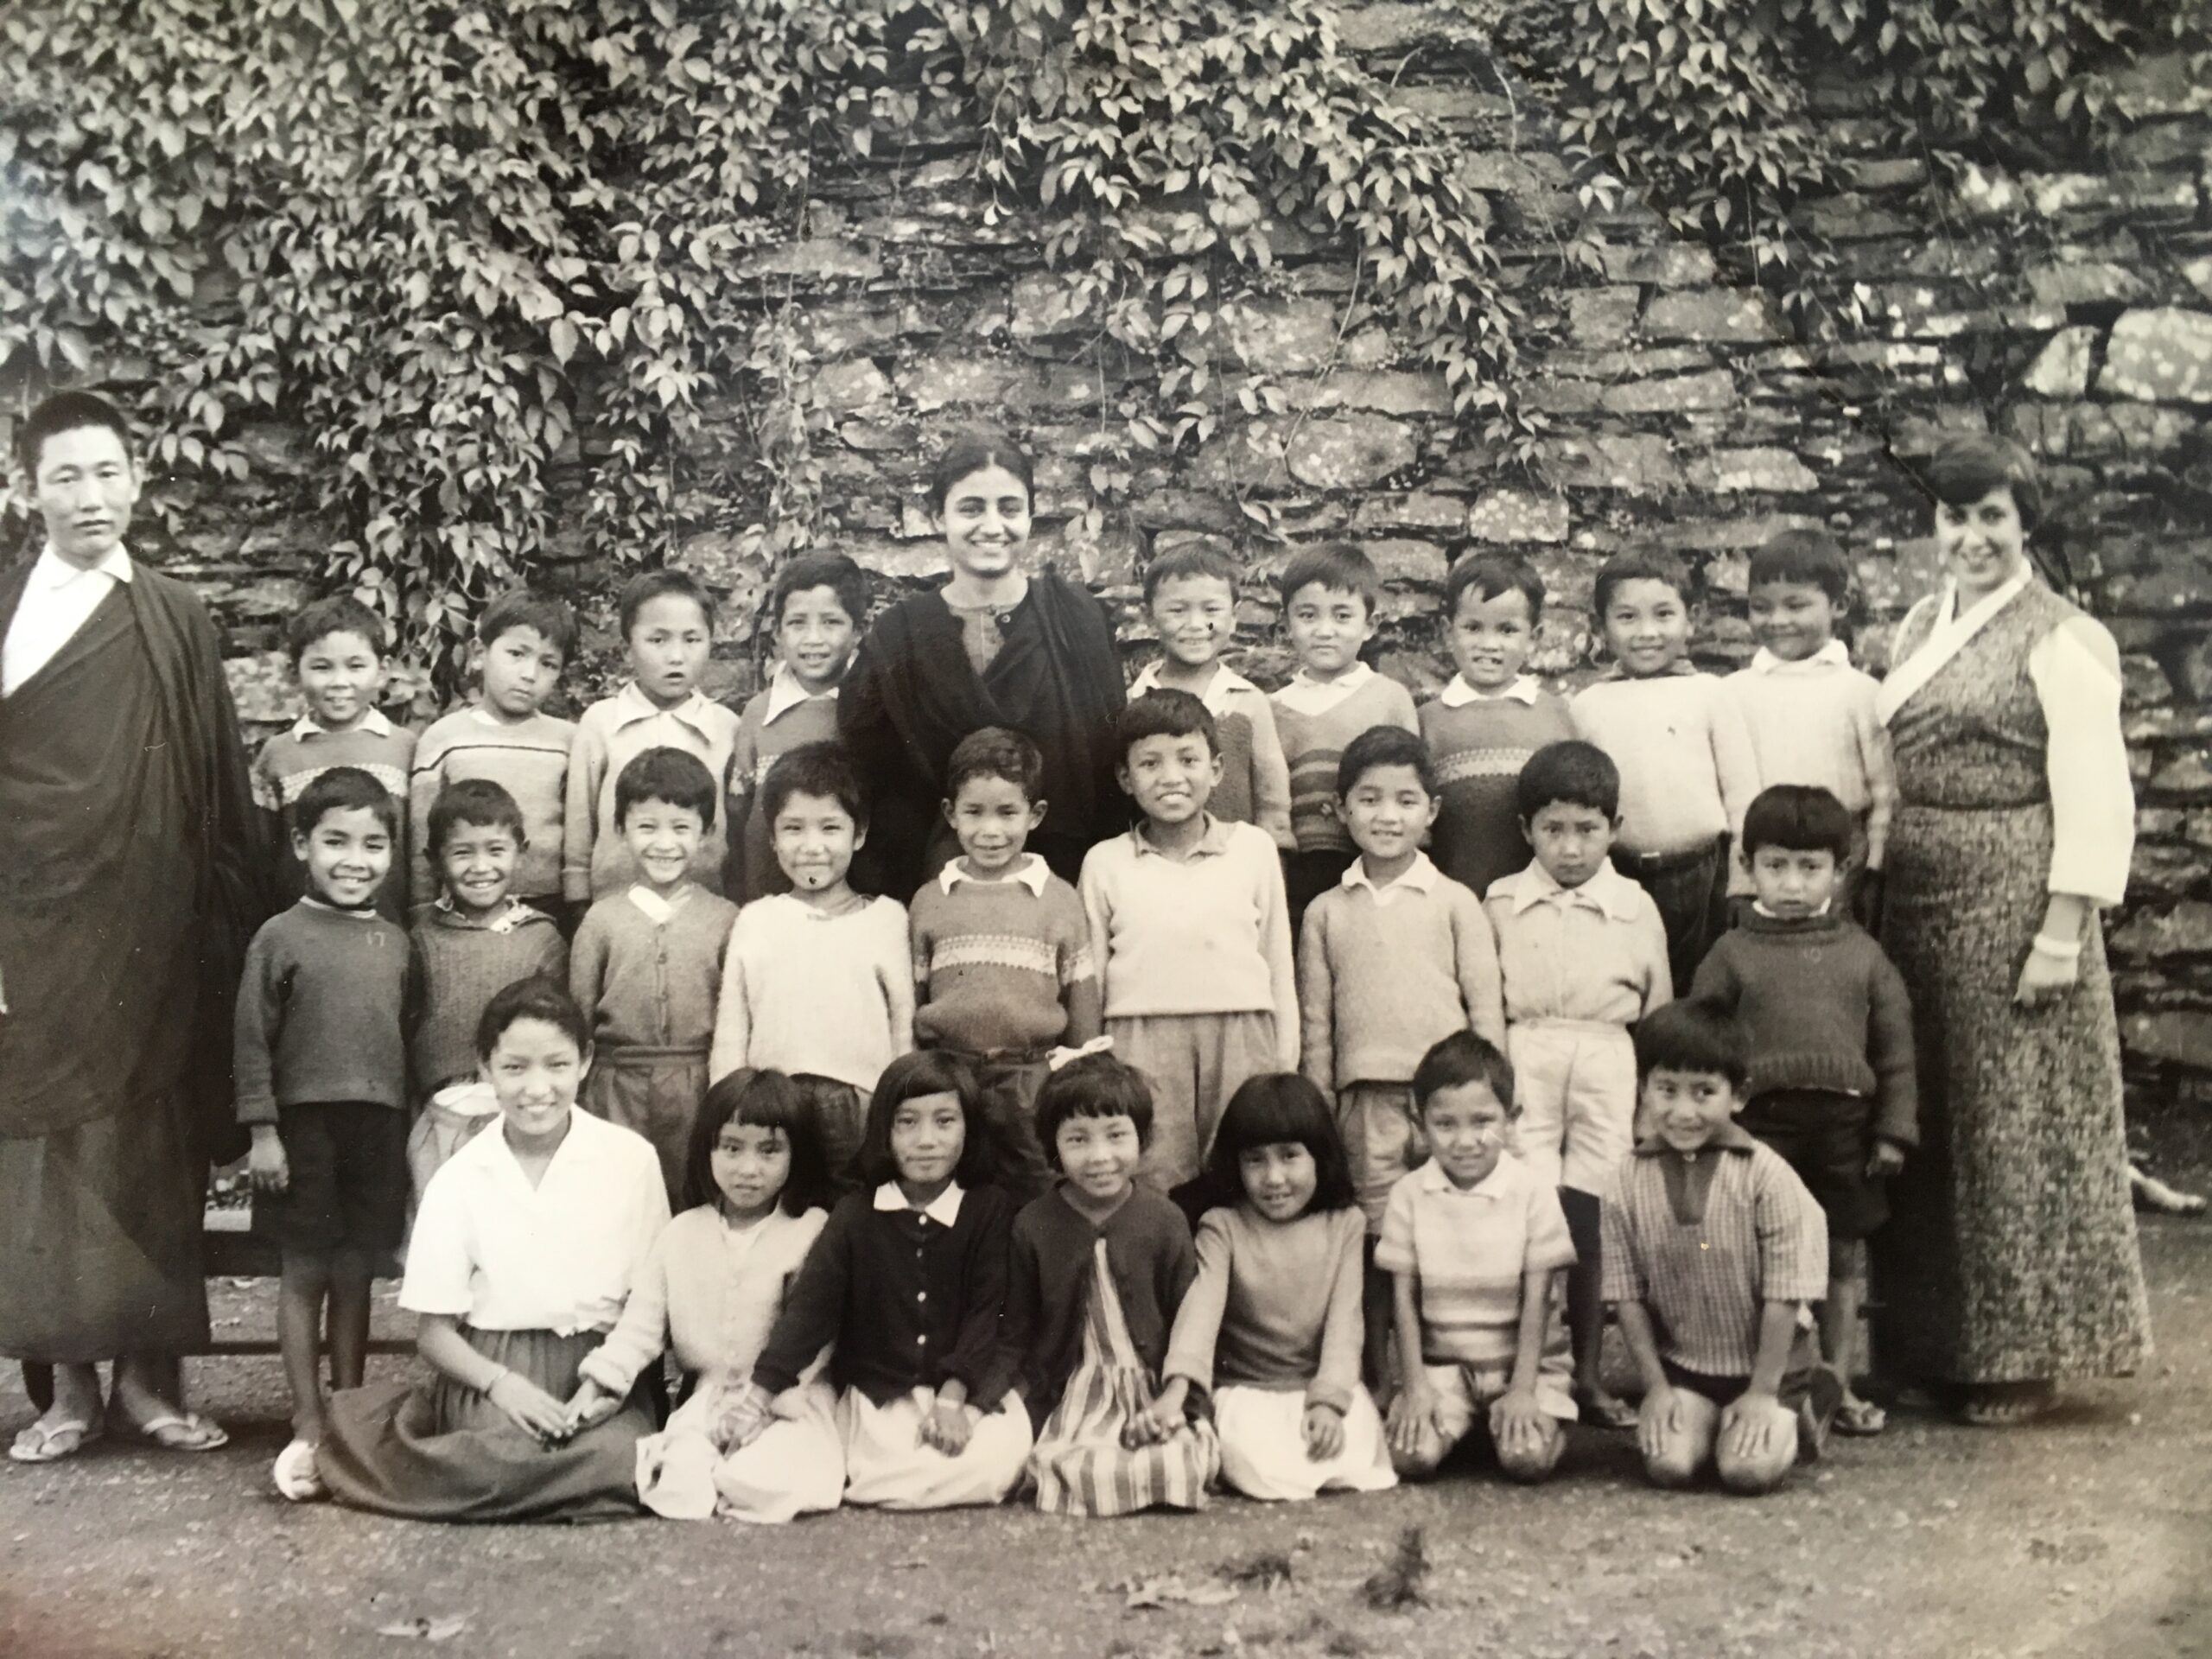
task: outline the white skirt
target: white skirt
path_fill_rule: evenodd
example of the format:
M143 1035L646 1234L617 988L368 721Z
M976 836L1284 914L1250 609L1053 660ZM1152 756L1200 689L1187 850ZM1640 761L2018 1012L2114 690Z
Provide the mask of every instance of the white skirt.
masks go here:
M673 1519L706 1519L714 1516L754 1523L782 1523L803 1514L829 1511L839 1507L845 1478L843 1450L836 1415L836 1395L828 1382L816 1379L795 1389L797 1415L775 1418L760 1438L726 1456L715 1447L710 1433L728 1399L728 1391L716 1384L703 1385L670 1419L664 1431L639 1443L635 1456L639 1497L652 1512Z
M879 1406L857 1389L848 1389L838 1400L835 1416L844 1449L845 1503L900 1510L922 1510L1002 1503L1021 1478L1033 1443L1028 1414L1012 1395L976 1421L969 1444L957 1459L922 1442L919 1431L925 1412L934 1405L934 1391L923 1386Z
M1248 1497L1265 1501L1307 1500L1327 1490L1382 1491L1396 1485L1381 1416L1366 1389L1357 1386L1344 1417L1344 1446L1336 1457L1318 1462L1307 1455L1301 1426L1306 1402L1302 1389L1276 1390L1233 1384L1217 1389L1213 1397L1223 1478L1230 1487Z

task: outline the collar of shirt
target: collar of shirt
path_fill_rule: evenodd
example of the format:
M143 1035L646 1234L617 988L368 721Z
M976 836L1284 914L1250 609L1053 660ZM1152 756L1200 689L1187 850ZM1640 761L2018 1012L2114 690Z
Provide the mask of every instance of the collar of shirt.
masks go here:
M936 1198L916 1212L949 1229L955 1225L962 1205L963 1190L957 1181L950 1184ZM913 1211L899 1184L894 1180L883 1183L875 1189L873 1198L873 1207L876 1211L893 1212Z
M1210 713L1218 715L1224 713L1229 695L1240 690L1257 694L1258 689L1253 683L1224 664L1218 663L1203 693L1198 694ZM1161 664L1156 660L1141 669L1132 683L1128 695L1132 700L1150 691L1171 688L1164 687L1160 678Z
M1760 901L1754 899L1751 908L1755 914L1768 920L1782 923L1786 919L1778 916ZM1789 918L1792 920L1813 921L1824 920L1829 917L1834 902L1832 899L1809 917L1800 918Z
M1051 873L1049 867L1039 855L1027 855L1022 867L995 878L979 877L962 868L963 859L953 859L944 866L938 879L942 893L950 894L957 885L963 881L980 886L994 886L1007 881L1015 882L1027 888L1035 898L1042 899Z
M595 1173L602 1160L593 1143L604 1141L607 1130L618 1127L597 1118L579 1106L571 1106L566 1132L554 1151L538 1183L532 1187L502 1128L492 1124L469 1140L448 1161L467 1160L504 1181L518 1183L535 1198L549 1196L559 1190L554 1179L557 1170L564 1175L569 1166L581 1163L584 1171Z
M329 915L364 921L380 921L384 918L372 904L357 907L336 906L310 894L302 895L296 902L301 906Z
M1364 662L1356 662L1351 670L1327 682L1315 679L1302 667L1276 695L1277 701L1295 712L1313 717L1327 712L1375 677L1376 671Z
M92 566L80 566L61 556L50 542L42 549L27 579L27 590L38 589L50 594L62 591L87 577L100 576L127 584L133 579L134 568L124 545L119 542Z
M1339 884L1346 889L1365 888L1373 894L1377 905L1388 905L1397 888L1407 887L1426 895L1433 892L1439 873L1427 855L1417 851L1409 867L1389 882L1378 887L1367 874L1363 857L1355 859L1343 874Z
M763 719L763 724L772 724L782 714L802 703L813 701L836 701L838 689L835 685L820 693L809 691L788 664L779 661L771 677Z
M1456 709L1472 702L1512 701L1526 706L1535 706L1541 693L1541 684L1533 676L1520 674L1507 686L1494 693L1482 691L1468 683L1463 675L1455 675L1440 695L1439 701L1444 707Z
M1226 852L1230 836L1230 825L1208 813L1205 817L1206 827L1188 856L1192 859L1221 855ZM1145 832L1145 825L1141 823L1129 832L1137 854L1168 858L1173 856L1154 845Z
M1947 582L1939 605L1936 626L1938 635L1948 627L1964 631L1979 627L1985 620L1999 613L2024 589L2031 579L2031 571L2026 569L1964 611L1960 610L1960 596L1955 582Z
M1831 639L1816 652L1806 658L1790 661L1778 658L1764 646L1754 653L1749 666L1753 672L1763 676L1776 674L1808 674L1834 667L1850 667L1849 650L1841 639Z
M1750 1154L1759 1143L1738 1124L1732 1122L1718 1128L1700 1151L1711 1149ZM1655 1133L1637 1141L1634 1149L1637 1155L1648 1157L1659 1155L1674 1150L1661 1135Z
M1693 676L1701 672L1687 655L1676 660L1659 674L1653 676L1630 676L1618 661L1608 666L1599 678L1604 681L1625 682L1638 678L1657 678Z
M364 715L357 726L347 729L362 731L380 738L388 738L393 734L395 728L390 720L378 709L372 708ZM290 728L289 735L296 740L340 735L345 734L334 733L321 726L311 713L303 713Z
M1484 1198L1494 1200L1504 1197L1514 1176L1508 1166L1513 1154L1501 1151L1491 1171L1471 1187L1461 1187L1448 1176L1433 1156L1417 1169L1421 1192L1463 1198Z
M614 701L620 705L618 726L625 727L664 715L690 727L703 739L708 736L705 726L705 711L713 705L696 687L683 702L665 709L655 703L643 691L634 680L630 680L615 695Z
M1577 906L1592 910L1619 921L1633 920L1637 912L1629 880L1618 874L1607 860L1588 880L1573 889L1562 887L1538 861L1493 885L1512 884L1507 888L1516 916L1541 903L1551 902L1561 909Z
M673 899L665 898L642 884L633 884L626 890L626 898L658 926L665 926L673 918L678 906L687 894L687 888L679 887Z
M487 921L461 909L454 903L449 894L442 893L431 902L431 920L433 925L505 935L525 923L542 914L521 900L509 897L499 914Z

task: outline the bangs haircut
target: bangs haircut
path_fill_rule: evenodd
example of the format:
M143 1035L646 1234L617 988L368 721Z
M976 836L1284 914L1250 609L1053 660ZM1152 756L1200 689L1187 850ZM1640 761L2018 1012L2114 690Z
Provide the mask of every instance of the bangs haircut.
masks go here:
M589 1031L582 1010L568 989L556 980L542 973L509 983L489 1000L475 1029L475 1049L480 1061L488 1062L501 1037L512 1025L529 1019L556 1026L574 1042L580 1058L590 1050Z
M1478 1083L1486 1086L1510 1116L1517 1115L1513 1069L1506 1056L1498 1048L1471 1031L1453 1031L1430 1047L1417 1064L1411 1084L1417 1109L1425 1113L1429 1099L1440 1091Z
M885 1068L872 1096L860 1147L855 1154L849 1173L852 1185L864 1194L899 1177L891 1147L891 1127L898 1107L907 1101L944 1092L957 1096L963 1118L963 1147L953 1179L964 1189L993 1184L1007 1166L997 1135L983 1106L976 1073L966 1060L945 1051L919 1050L899 1057Z
M289 651L296 671L306 652L318 642L333 635L348 633L359 635L380 661L388 652L388 634L378 615L351 594L337 594L313 601L291 618L285 629Z
M784 622L786 606L793 594L825 588L831 590L856 630L867 618L869 588L866 574L852 558L842 553L807 553L788 562L779 573L771 589L768 613L772 629L780 629Z
M1755 798L1746 810L1741 838L1745 861L1764 846L1792 851L1829 850L1840 866L1852 854L1855 826L1851 814L1831 791L1821 786L1787 785L1770 786Z
M1243 1154L1268 1145L1294 1142L1305 1146L1316 1165L1316 1186L1309 1213L1351 1208L1357 1201L1347 1156L1330 1104L1313 1081L1295 1072L1258 1074L1240 1085L1224 1108L1205 1169L1217 1205L1245 1200L1239 1162Z
M332 766L311 779L292 806L289 823L295 833L310 837L324 816L333 811L371 810L396 842L399 833L399 804L383 784L365 770L353 766Z
M1130 749L1140 741L1154 737L1203 736L1214 757L1222 753L1217 726L1200 698L1180 690L1163 688L1153 690L1126 703L1116 719L1116 755L1125 765Z
M1955 507L1967 506L2000 487L2010 491L2024 531L2032 532L2043 518L2043 491L2033 460L2021 446L2009 441L1983 434L1959 434L1942 438L1919 474L1923 487L1934 501Z
M1381 767L1406 766L1414 769L1426 793L1433 800L1440 791L1433 761L1421 737L1396 726L1376 726L1357 735L1344 750L1337 772L1337 794L1347 798L1366 772Z
M664 568L639 573L624 584L618 603L620 629L625 639L628 639L644 607L657 598L673 596L687 599L699 607L708 632L711 635L718 620L717 603L706 587L687 571Z
M1061 1168L1056 1141L1060 1127L1077 1118L1103 1119L1124 1116L1133 1123L1141 1149L1149 1146L1154 1114L1148 1083L1138 1070L1105 1052L1079 1057L1050 1074L1039 1090L1035 1104L1035 1129L1046 1158L1054 1169Z
M720 1079L704 1096L693 1126L688 1149L683 1199L685 1207L717 1205L721 1195L712 1172L712 1159L723 1128L732 1122L781 1130L790 1148L790 1166L776 1206L785 1215L797 1217L810 1208L827 1208L837 1196L823 1150L819 1123L809 1102L786 1074L776 1070L743 1068Z
M1033 806L1039 798L1044 764L1040 748L1027 734L1007 728L985 726L957 743L948 760L944 790L947 801L957 800L963 784L974 778L994 778L1015 785Z
M564 667L573 658L581 633L573 607L557 596L533 590L521 589L505 593L494 599L480 617L475 632L478 641L487 649L508 631L525 627L535 630L545 642L559 652Z
M1324 543L1299 551L1288 560L1277 583L1281 603L1287 607L1304 588L1318 585L1326 592L1354 594L1363 601L1370 619L1380 607L1383 582L1374 563L1362 550L1349 543Z
M1609 822L1618 816L1620 776L1617 765L1601 748L1577 739L1549 744L1536 751L1524 765L1516 782L1516 808L1523 822L1534 818L1543 808L1560 802L1602 812Z
M1452 565L1446 585L1444 613L1448 621L1458 615L1462 596L1471 591L1484 603L1510 592L1518 592L1526 599L1531 626L1541 620L1547 596L1541 578L1525 560L1492 556L1463 556Z
M126 418L112 403L90 391L73 390L55 392L42 399L15 429L13 445L15 457L22 471L35 481L47 441L69 432L105 428L116 435L126 455L136 465L135 448Z
M1842 545L1825 531L1796 529L1778 532L1751 556L1747 579L1750 588L1777 582L1817 586L1840 610L1848 604L1852 573Z
M1713 1004L1693 999L1667 1004L1648 1014L1634 1027L1633 1038L1639 1083L1656 1071L1723 1076L1738 1093L1746 1086L1749 1074L1749 1044L1745 1028L1732 1014Z
M1619 588L1633 581L1650 581L1663 583L1671 588L1687 608L1690 595L1688 573L1681 563L1669 555L1654 550L1618 553L1603 563L1592 583L1592 613L1602 620Z
M989 467L1000 467L1016 477L1033 508L1035 493L1033 464L1029 454L1010 433L995 427L970 427L954 433L932 467L927 481L929 503L942 514L956 486L967 477Z
M1143 578L1143 600L1148 607L1154 600L1160 587L1171 581L1203 579L1216 580L1227 583L1232 605L1236 600L1241 571L1236 563L1216 548L1201 543L1179 547L1154 559L1147 567Z
M853 819L856 830L865 830L868 823L868 802L856 770L846 748L833 740L798 746L787 751L772 763L760 787L765 820L771 828L792 796L800 794L836 801Z
M645 749L626 763L616 778L613 822L619 831L622 828L632 808L645 801L659 801L671 806L691 809L699 815L702 830L711 830L715 821L717 788L713 777L703 762L690 752L669 747Z
M425 836L426 849L433 857L439 854L454 831L461 826L506 829L514 834L518 849L528 846L526 830L519 805L505 788L493 780L478 778L453 780L442 786L427 815Z

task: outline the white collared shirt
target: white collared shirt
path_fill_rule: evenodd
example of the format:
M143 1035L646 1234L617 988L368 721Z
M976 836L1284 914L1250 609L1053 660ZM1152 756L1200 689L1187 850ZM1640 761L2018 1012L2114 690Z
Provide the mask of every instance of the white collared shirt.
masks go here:
M1365 662L1356 662L1353 666L1334 679L1325 681L1313 679L1303 668L1275 694L1275 700L1284 707L1310 718L1322 715L1343 702L1376 676L1376 671Z
M960 881L988 886L1011 880L1027 888L1034 897L1041 899L1051 875L1050 868L1039 855L1025 855L1022 864L995 877L979 876L964 868L965 856L948 861L937 878L941 892L950 894Z
M956 1224L962 1204L963 1190L957 1180L950 1183L928 1205L920 1208L918 1213L948 1229ZM914 1209L896 1180L883 1182L874 1191L871 1205L876 1211L893 1212L909 1211Z
M1443 707L1456 709L1474 702L1510 700L1529 707L1534 707L1541 696L1541 684L1534 676L1520 674L1509 684L1497 692L1484 692L1472 686L1463 675L1456 674L1438 697Z
M681 722L703 740L711 741L712 723L709 710L718 708L696 687L681 703L664 708L654 702L632 679L625 683L611 700L616 706L616 728L624 729L640 722L665 720Z
M380 710L371 707L356 725L346 730L364 732L380 738L391 736L396 729L391 721ZM346 734L323 727L311 713L302 713L289 729L289 735L297 741Z
M21 601L0 646L0 696L10 696L49 663L77 633L117 585L131 582L134 566L120 542L91 567L80 567L62 557L49 543L40 555L29 575Z
M1196 694L1210 713L1218 717L1227 712L1230 696L1239 690L1261 695L1254 683L1226 664L1217 663L1203 692ZM1179 689L1164 685L1160 677L1162 663L1156 661L1146 664L1131 683L1128 696L1131 700L1154 690Z
M1839 667L1848 669L1851 664L1848 648L1841 639L1831 639L1808 657L1793 661L1779 658L1763 645L1756 651L1749 664L1750 671L1761 676L1778 674L1807 674Z
M1533 1022L1604 1023L1625 1027L1671 999L1672 988L1664 926L1655 903L1641 887L1605 863L1586 882L1564 889L1540 863L1533 861L1526 868L1493 881L1483 903L1496 937L1508 1026Z
M1369 877L1363 857L1355 858L1339 880L1344 889L1365 888L1372 894L1377 906L1388 906L1402 887L1426 895L1433 891L1440 874L1427 855L1417 852L1408 868L1389 881L1379 887Z
M823 692L809 691L788 664L779 662L772 675L762 718L763 726L772 724L781 715L803 703L816 701L835 702L839 689L833 685Z

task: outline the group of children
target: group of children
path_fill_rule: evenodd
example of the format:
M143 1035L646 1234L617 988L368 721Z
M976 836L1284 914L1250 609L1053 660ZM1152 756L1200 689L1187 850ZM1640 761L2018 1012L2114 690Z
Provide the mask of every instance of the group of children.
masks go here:
M1915 1132L1910 1019L1902 981L1851 915L1874 903L1892 789L1867 680L1834 638L1850 579L1832 541L1793 533L1762 550L1751 571L1757 658L1726 681L1691 669L1685 579L1665 558L1611 559L1592 597L1612 671L1566 704L1526 673L1546 594L1518 562L1464 558L1446 588L1454 680L1425 708L1365 663L1381 584L1356 548L1301 550L1280 578L1296 676L1270 696L1227 667L1237 571L1201 547L1154 560L1144 592L1165 656L1140 676L1114 736L1134 827L1093 847L1071 886L1026 847L1046 817L1036 743L988 727L952 752L943 807L960 853L906 902L853 888L869 800L835 734L835 696L866 618L861 573L838 555L794 560L771 594L779 666L739 715L698 690L715 621L711 597L677 571L634 578L620 607L633 677L571 728L541 710L576 641L557 601L508 595L480 624L480 701L412 741L374 713L382 631L349 599L308 607L291 631L307 714L256 766L304 894L256 938L238 1007L239 1109L284 1265L279 1328L296 1413L276 1484L397 1513L487 1518L622 1510L774 1521L848 1503L916 1508L1001 1501L1027 1480L1044 1509L1091 1515L1201 1504L1211 1483L1277 1499L1428 1474L1478 1429L1514 1478L1548 1475L1578 1418L1636 1431L1651 1478L1768 1489L1836 1422L1876 1433L1879 1409L1851 1394L1859 1248ZM370 1278L405 1230L416 1199L401 1303L421 1316L428 1388L362 1389ZM1610 1306L1645 1389L1637 1409L1606 1391L1599 1362ZM658 1432L669 1353L686 1392ZM325 1398L315 1351L327 1305L334 1396Z

